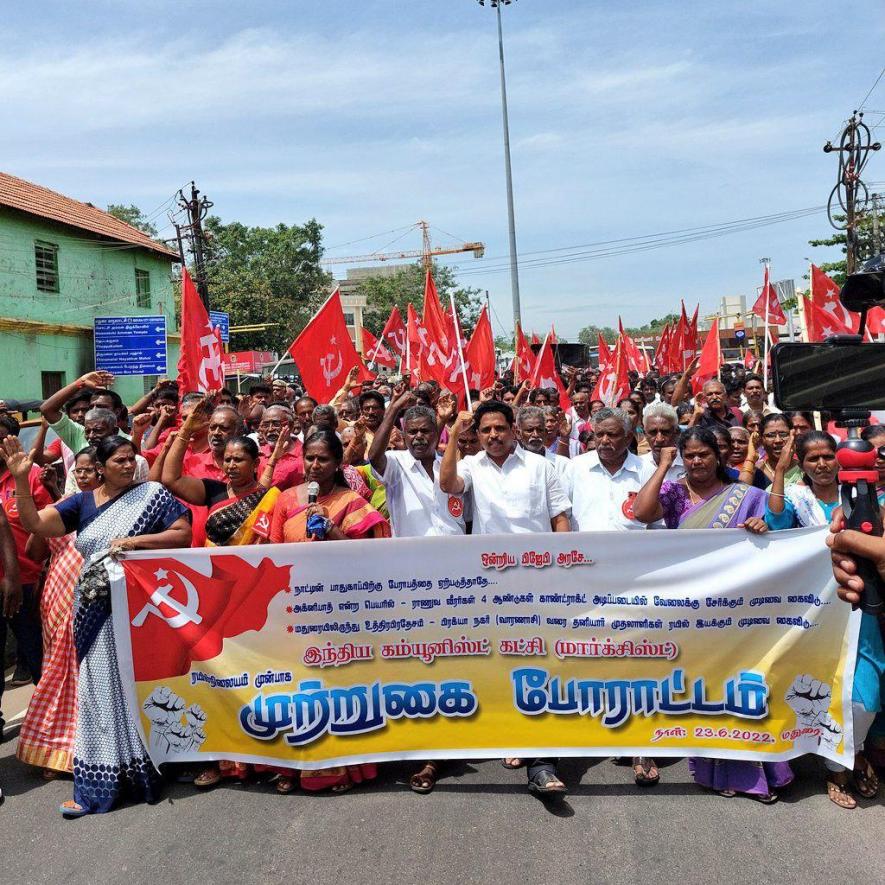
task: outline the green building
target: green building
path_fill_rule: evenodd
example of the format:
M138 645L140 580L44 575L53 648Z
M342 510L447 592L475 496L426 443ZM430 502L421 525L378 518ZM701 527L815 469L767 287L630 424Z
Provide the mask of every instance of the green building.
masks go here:
M41 400L94 367L93 317L102 316L166 315L169 375L175 376L178 356L178 339L172 283L172 265L179 260L178 253L150 239L147 235L88 203L81 202L7 174L0 173L0 399ZM132 403L157 380L152 376L119 377L115 387L125 402Z

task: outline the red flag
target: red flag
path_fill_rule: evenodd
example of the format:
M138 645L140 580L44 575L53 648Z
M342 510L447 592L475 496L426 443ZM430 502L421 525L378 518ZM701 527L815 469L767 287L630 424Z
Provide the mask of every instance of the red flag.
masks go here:
M667 322L658 341L653 360L656 369L662 374L668 372L669 344L671 333L669 321Z
M604 339L601 332L598 332L598 365L601 366L611 360L611 351Z
M374 377L363 365L347 330L341 305L339 289L336 289L291 345L289 351L298 366L308 394L322 404L330 402L342 385L353 367L359 367L358 383L370 380Z
M393 355L383 343L364 327L362 327L362 338L366 362L374 362L389 368L395 368L397 363Z
M521 327L517 322L516 326L515 339L514 381L522 381L529 378L535 361L535 356L530 347L522 331Z
M699 304L697 304L689 325L690 333L690 339L689 343L691 351L691 355L689 362L693 359L698 350L699 342L698 322Z
M668 355L668 372L672 373L684 371L683 359L684 339L686 332L685 323L681 315L670 337Z
M267 557L256 567L236 556L220 554L211 558L212 574L207 576L191 568L173 556L122 561L126 579L131 640L136 680L150 681L181 676L188 672L192 661L207 661L221 653L224 639L264 627L271 599L290 586L290 568L276 565Z
M531 335L531 342L530 342L532 346L536 346L541 344L540 340L537 334L533 331Z
M692 377L692 385L695 395L700 392L705 382L718 377L722 360L721 346L719 336L719 318L715 317L708 332L701 352L697 370Z
M448 322L442 309L436 287L431 272L427 271L425 281L423 316L417 328L421 344L420 363L421 378L437 380L442 386L451 387L450 377L451 369L457 364L457 343L453 342L454 354L449 345Z
M747 348L745 352L744 359L744 365L746 369L751 370L756 360L755 354L753 352L750 348Z
M465 362L468 381L470 388L481 391L494 385L496 362L494 339L491 325L485 305L479 317L475 328L465 353Z
M752 312L765 321L767 312L768 321L769 325L785 325L787 320L779 301L774 286L770 283L768 266L765 265L763 286L759 296L753 306Z
M619 336L625 352L628 370L643 374L647 369L647 362L643 354L630 336L625 331L619 315Z
M610 361L602 367L596 386L591 394L591 400L600 400L608 406L616 406L617 402L629 395L630 391L626 356L624 351L623 342L619 339Z
M820 307L813 299L806 300L806 317L809 334L809 341L818 342L834 335L845 334L856 334L860 319L856 317L853 326L846 325L840 316L833 312Z
M559 392L560 404L563 410L567 410L572 406L555 364L553 349L549 342L549 334L545 339L538 352L530 378L531 388L546 388L555 387Z
M868 311L866 328L868 333L872 335L877 335L885 333L885 309L880 307L876 307Z
M408 373L417 378L420 372L420 354L422 346L418 329L420 324L415 309L410 302L407 309L407 350L404 365Z
M208 314L195 288L187 269L182 268L181 334L180 355L178 366L178 384L181 395L192 391L205 392L224 388L224 377L222 350L218 334L211 324Z
M394 354L400 357L405 357L406 353L406 334L404 322L398 308L394 306L381 334L381 338Z

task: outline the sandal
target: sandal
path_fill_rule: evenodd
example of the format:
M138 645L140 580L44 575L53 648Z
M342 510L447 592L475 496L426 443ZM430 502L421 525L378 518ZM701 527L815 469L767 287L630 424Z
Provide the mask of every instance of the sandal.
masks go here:
M759 794L754 794L748 794L753 800L765 805L773 805L778 801L779 797L777 793Z
M61 776L61 772L48 768L44 768L41 776L44 781L52 781L57 779Z
M338 784L332 787L330 791L334 794L340 794L348 792L353 789L354 785L351 781L346 783Z
M67 800L59 806L59 811L63 816L72 818L84 816L84 815L88 814L88 810L84 807L72 800Z
M516 770L525 766L525 760L515 757L511 757L501 760L501 765L508 770Z
M732 790L719 790L715 792L717 792L719 796L726 798L733 798L737 795L736 791Z
M879 780L873 768L867 760L863 756L859 756L859 761L864 765L864 769L855 767L853 774L854 787L857 793L862 797L866 799L873 799L878 795L879 789Z
M635 783L639 786L647 787L652 786L658 783L660 778L658 770L653 759L639 756L641 757L633 757L632 764Z
M567 793L567 788L558 778L555 774L547 770L542 770L532 777L528 782L528 791L538 796L557 795L563 795Z
M202 771L193 781L193 785L200 789L204 789L212 787L221 782L222 778L221 772L216 767L210 767Z
M436 763L432 762L427 762L421 770L412 775L409 782L411 790L420 794L429 794L434 788L438 775L438 768Z
M835 804L841 808L848 810L856 808L857 804L855 799L848 788L848 779L846 771L837 773L831 773L828 777L826 784L828 797Z
M276 781L276 792L282 795L286 795L291 793L295 790L297 785L295 779L280 775Z

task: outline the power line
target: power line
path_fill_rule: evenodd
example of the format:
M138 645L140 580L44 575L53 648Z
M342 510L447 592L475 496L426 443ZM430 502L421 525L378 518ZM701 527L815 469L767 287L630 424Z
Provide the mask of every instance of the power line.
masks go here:
M875 89L885 73L885 67L883 67L875 81L858 107L858 111L862 111L866 102L872 93Z

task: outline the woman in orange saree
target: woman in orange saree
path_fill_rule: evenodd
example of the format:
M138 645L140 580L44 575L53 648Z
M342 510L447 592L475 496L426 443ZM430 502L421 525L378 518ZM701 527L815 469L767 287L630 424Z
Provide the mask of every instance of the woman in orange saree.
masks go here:
M270 538L272 543L295 543L390 537L390 525L379 512L349 488L341 472L344 453L341 441L332 430L318 430L305 440L303 454L306 483L281 493L276 503L271 523ZM360 764L300 772L301 787L308 791L330 790L334 792L345 792L356 784L375 778L377 770L376 764ZM290 792L295 786L297 772L293 769L279 767L278 792ZM318 492L315 504L308 501L308 486L317 483Z

